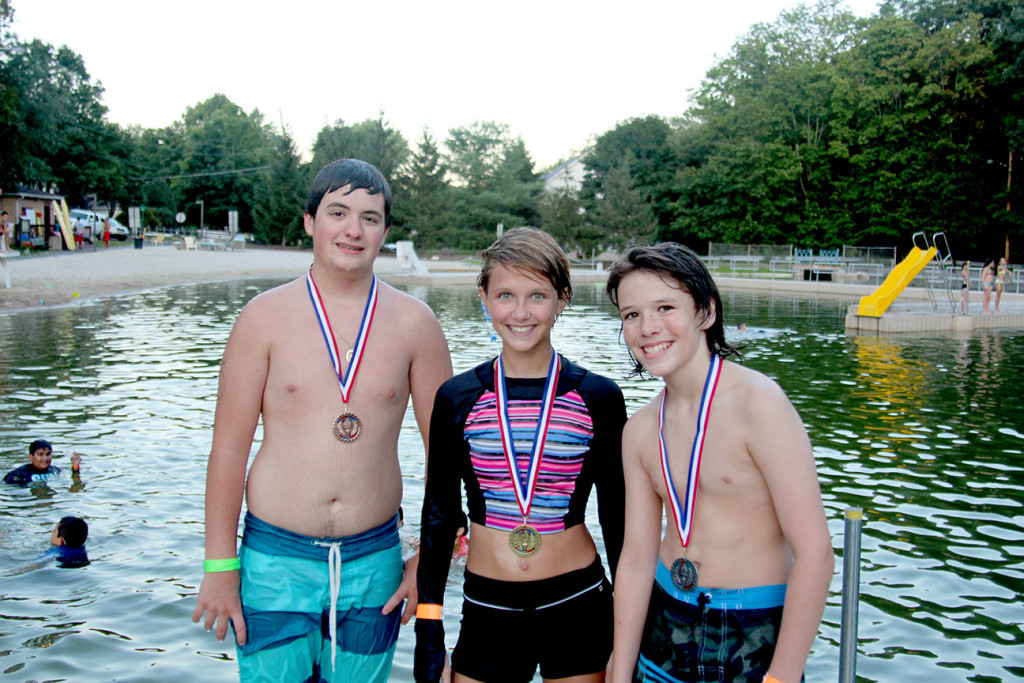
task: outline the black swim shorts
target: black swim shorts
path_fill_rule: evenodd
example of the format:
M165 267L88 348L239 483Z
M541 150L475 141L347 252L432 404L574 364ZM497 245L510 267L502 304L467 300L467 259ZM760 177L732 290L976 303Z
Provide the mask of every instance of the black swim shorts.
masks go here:
M600 672L606 668L611 653L613 632L612 591L599 559L595 558L594 563L586 568L543 580L523 582L503 582L465 572L463 616L459 638L452 656L453 671L485 683L525 683L532 680L538 665L544 678L554 679Z

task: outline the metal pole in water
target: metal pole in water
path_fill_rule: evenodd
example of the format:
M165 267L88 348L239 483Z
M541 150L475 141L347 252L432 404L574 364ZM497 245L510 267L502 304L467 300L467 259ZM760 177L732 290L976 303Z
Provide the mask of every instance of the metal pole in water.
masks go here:
M859 582L861 551L861 534L863 518L863 508L848 508L845 514L841 624L839 683L854 683L856 676L857 637L859 602Z

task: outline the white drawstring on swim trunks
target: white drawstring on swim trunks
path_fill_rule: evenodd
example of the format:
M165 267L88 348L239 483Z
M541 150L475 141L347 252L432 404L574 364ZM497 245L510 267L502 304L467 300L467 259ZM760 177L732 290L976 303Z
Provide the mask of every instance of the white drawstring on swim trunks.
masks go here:
M340 549L341 541L330 543L316 542L316 545L329 548L328 561L330 595L331 599L329 619L329 633L331 641L331 653L332 673L335 669L337 617L337 602L340 591L341 571L342 558Z

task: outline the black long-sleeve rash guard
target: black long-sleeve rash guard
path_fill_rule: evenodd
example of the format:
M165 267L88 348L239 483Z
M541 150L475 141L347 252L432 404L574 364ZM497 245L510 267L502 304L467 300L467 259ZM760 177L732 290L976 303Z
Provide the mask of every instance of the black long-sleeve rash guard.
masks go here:
M523 522L514 494L496 425L495 376L493 359L449 380L437 391L431 421L418 576L419 603L441 604L462 507L461 482L465 483L469 520L506 531ZM624 539L624 487L621 454L621 434L626 418L623 394L615 382L590 372L562 357L556 396L536 491L527 523L543 534L560 532L584 521L585 509L592 487L597 487L599 518L610 571L614 575ZM518 462L525 472L546 379L505 379Z

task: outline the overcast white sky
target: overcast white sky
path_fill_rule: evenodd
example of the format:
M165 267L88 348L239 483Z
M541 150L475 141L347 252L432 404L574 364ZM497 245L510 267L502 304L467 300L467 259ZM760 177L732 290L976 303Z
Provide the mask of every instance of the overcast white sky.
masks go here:
M488 119L509 124L512 134L523 137L539 171L561 160L622 120L652 114L675 116L687 110L689 94L717 58L727 55L734 42L756 22L773 22L781 11L799 5L798 0L639 0L617 3L569 0L523 0L513 3L480 1L366 0L359 2L308 0L239 3L222 0L179 0L168 4L136 0L14 0L14 31L22 41L37 38L54 45L66 45L83 57L90 76L104 86L110 121L158 129L172 124L190 107L220 92L247 111L258 109L278 127L282 118L305 153L320 129L340 118L349 124L375 117L382 107L388 120L413 146L426 126L440 143L450 128ZM859 17L876 13L877 0L845 0Z

